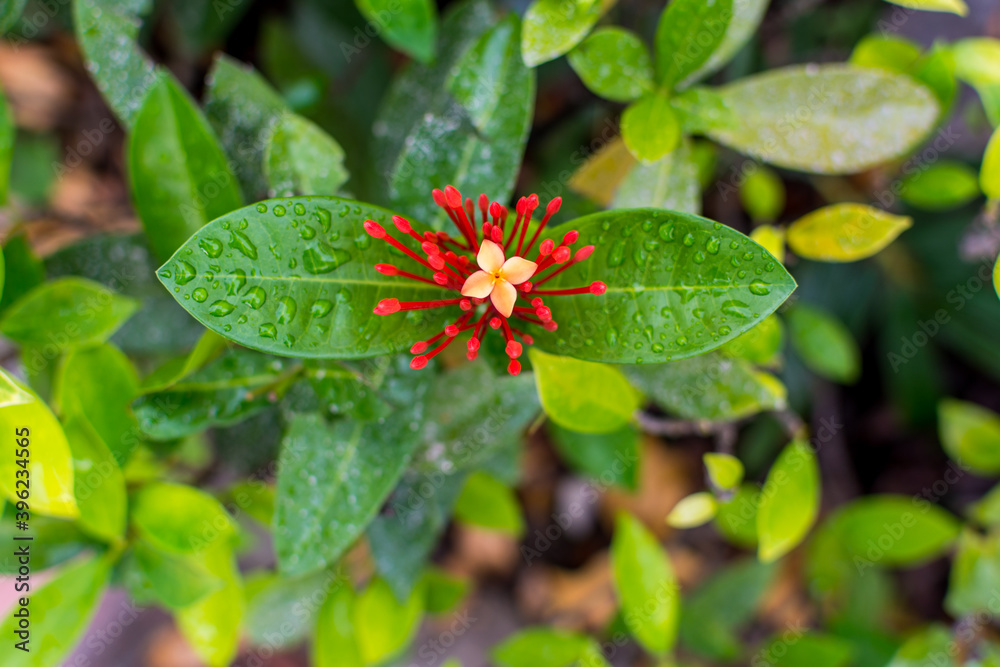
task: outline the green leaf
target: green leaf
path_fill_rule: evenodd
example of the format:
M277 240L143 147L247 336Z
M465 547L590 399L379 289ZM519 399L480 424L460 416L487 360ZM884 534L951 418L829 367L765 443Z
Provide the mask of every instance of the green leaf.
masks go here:
M400 654L409 643L416 631L423 614L424 591L419 587L411 593L408 599L401 602L396 599L387 583L379 578L375 578L357 598L354 608L354 627L361 656L365 665L380 664Z
M911 635L903 644L895 654L887 667L933 667L941 661L942 656L948 656L955 646L955 642L950 629L942 625L930 625Z
M71 277L50 281L33 289L4 311L0 324L0 333L23 345L53 345L60 351L105 342L138 308L138 301L120 295L92 281L80 278Z
M842 384L854 384L860 373L860 352L856 342L851 334L841 322L825 312L810 306L800 303L787 312L787 321L792 344L806 365L818 375Z
M939 435L942 445L949 457L959 463L963 469L970 469L977 474L986 475L995 475L1000 472L1000 416L992 411L974 404L952 399L945 399L938 405Z
M853 662L853 652L850 644L842 638L813 632L806 632L790 640L787 635L776 636L768 645L761 649L761 654L769 657L772 664L776 667L846 667Z
M626 102L636 99L653 89L653 71L652 62L646 46L635 33L617 27L606 27L595 31L569 53L568 61L585 85L595 94L613 101Z
M292 648L306 638L317 623L320 606L324 604L329 595L336 595L339 589L350 587L350 583L343 574L335 570L320 570L303 576L292 578L269 574L258 590L249 595L244 626L247 635L255 646L270 646L275 649Z
M892 35L882 35L872 34L864 37L855 47L849 59L850 64L863 67L877 67L899 72L909 72L920 58L922 50L920 45L908 39Z
M0 6L0 35L8 32L14 25L21 16L27 4L28 0L5 0Z
M759 166L747 175L740 187L739 193L741 201L745 210L755 222L766 222L773 221L780 215L785 205L785 190L783 182L774 171L764 166Z
M30 403L35 400L34 396L20 386L7 372L0 368L0 408Z
M209 572L223 582L222 588L176 613L176 619L179 628L200 659L211 667L227 667L236 655L240 637L240 630L245 608L242 580L230 544L224 541L215 541L203 552L202 563Z
M123 540L126 527L127 497L124 477L117 462L95 428L82 415L73 415L65 423L64 432L72 454L74 470L74 493L80 514L78 521L87 532L107 542L116 543Z
M697 492L682 498L674 507L666 518L668 525L680 529L697 527L709 522L716 516L718 507L715 497L709 492Z
M956 617L981 612L988 612L994 593L1000 585L1000 539L995 535L981 535L972 529L966 528L959 537L956 555L951 569L945 607L949 613Z
M207 79L205 114L221 144L239 181L245 198L249 201L257 200L268 191L269 185L264 171L265 153L275 128L288 109L279 94L250 66L239 62L223 54L218 54Z
M825 174L854 173L906 154L924 138L937 119L939 106L930 90L905 75L878 69L839 65L808 65L784 68L745 78L719 89L724 101L740 120L736 127L712 129L708 134L720 143L770 163L789 168ZM789 128L788 117L803 118Z
M314 123L294 113L288 112L281 117L269 141L265 158L265 166L270 186L276 196L283 197L296 195L335 194L348 179L348 173L343 164L344 151L336 141Z
M530 67L534 67L568 52L583 40L603 14L612 7L616 0L536 0L528 8L524 16L524 30L521 39L521 47L524 63Z
M780 318L776 315L771 315L749 330L720 348L720 353L725 355L747 360L752 363L764 365L773 363L781 351L784 336Z
M272 485L258 479L254 479L235 484L226 491L229 501L225 504L239 516L239 512L243 512L264 526L270 526L273 521L275 502L275 489ZM238 511L233 510L234 506Z
M485 472L477 471L468 477L455 505L455 518L464 523L509 534L515 537L520 537L526 529L517 497L509 487Z
M991 200L1000 199L1000 128L993 132L985 150L979 176L980 187L985 195Z
M573 265L548 283L553 289L578 287L599 279L608 285L605 293L562 296L545 300L560 328L556 332L533 331L537 347L568 356L611 363L658 363L698 355L726 343L768 316L786 299L796 285L788 273L771 255L747 237L727 227L698 216L654 209L605 211L574 220L571 227L579 231L581 243L597 244L588 260ZM558 240L562 232L549 232Z
M1000 74L997 69L1000 65L1000 40L988 37L974 37L959 40L950 45L955 63L955 76L971 85L979 86L1000 83Z
M669 90L707 63L724 38L733 13L733 0L672 0L662 14L657 27L655 42L657 77L662 87Z
M639 397L620 370L612 366L551 355L532 347L529 351L541 404L548 416L559 425L584 433L608 433L620 429L630 421L634 412L640 407Z
M617 517L611 548L611 558L615 587L621 602L625 623L631 633L646 650L661 656L667 654L675 643L680 612L680 594L670 561L656 539L637 519L623 512Z
M106 558L92 558L65 567L42 588L32 591L28 608L17 605L0 626L0 631L6 639L0 646L0 663L11 667L47 667L60 664L78 642L91 621L107 585L111 562ZM20 619L15 615L19 609L27 609L30 616L30 636L26 637L16 634L21 630ZM17 647L16 643L30 638L23 651Z
M408 349L413 343L441 330L453 315L444 309L420 310L388 316L374 316L371 311L382 298L392 297L404 302L441 298L442 288L375 271L376 263L398 263L401 257L387 242L373 239L362 227L368 218L392 230L391 211L337 197L304 197L266 201L231 213L208 224L189 239L159 271L159 278L184 308L209 329L244 346L283 356L337 358L358 358Z
M44 281L45 277L45 268L41 261L35 254L27 240L26 234L22 231L11 233L6 239L2 249L5 272L4 288L0 302L0 312L5 312L10 305Z
M123 581L130 595L140 604L153 603L162 605L171 610L180 610L190 606L223 588L225 582L206 568L197 555L181 555L161 550L140 537L133 542L130 553L124 559Z
M580 433L560 426L553 421L547 428L560 455L571 467L606 486L616 485L634 491L637 487L640 463L640 443L638 431L631 424L611 433L594 434Z
M154 3L150 0L113 0L98 2L94 0L73 1L73 19L77 38L89 70L108 105L125 126L132 127L145 97L160 77L153 63L136 42L142 23L140 18L150 12Z
M549 627L538 627L523 630L509 637L491 650L491 659L503 667L569 667L576 664L586 653L592 641L587 636ZM601 663L586 662L586 664L598 667Z
M611 207L617 209L640 208L663 208L693 214L701 213L701 194L698 179L697 166L693 159L690 141L682 138L677 147L658 161L649 164L637 163L628 173L616 191Z
M736 661L744 648L738 631L752 620L762 597L774 579L776 569L774 565L761 563L753 559L744 559L728 566L699 587L683 604L679 632L681 644L693 651L711 659L728 662Z
M905 202L915 207L931 211L953 209L968 203L980 195L977 173L965 163L949 160L940 160L922 171L906 176L903 180L903 188L900 195Z
M961 525L953 515L920 497L885 495L875 495L856 500L840 508L825 521L831 525L848 555L857 567L915 565L939 556L952 546L958 535Z
M283 443L279 463L275 525L276 550L281 571L288 575L300 574L334 563L365 529L374 517L402 474L417 443L408 433L413 418L410 410L398 411L381 424L340 420L328 425L320 416L302 415L293 417Z
M854 203L844 203L827 206L812 212L795 221L788 229L787 241L791 249L803 257L819 261L838 262L850 262L873 256L890 244L900 234L912 225L912 218L894 215L867 205Z
M733 544L747 548L755 548L758 542L757 527L757 514L760 497L760 488L755 484L744 483L740 486L729 500L720 500L718 512L714 522L715 527Z
M127 149L131 187L136 208L155 254L162 259L168 257L192 235L210 221L241 206L242 196L222 150L209 125L189 95L169 76L161 76L158 83L149 93L136 116Z
M328 595L317 617L315 638L312 655L316 667L366 667L356 640L356 630L354 622L354 612L357 598L353 589L348 585L343 585Z
M754 369L750 363L742 359L733 359L716 353L663 364L628 367L626 373L634 385L667 411L684 419L722 421L739 419L766 410L782 409L786 403L785 387L773 376Z
M681 88L686 87L695 81L702 79L719 70L737 54L753 36L761 22L769 4L769 0L731 0L731 14L723 36L705 62L680 83Z
M32 401L0 408L0 429L12 438L10 453L0 459L0 490L13 504L25 498L18 497L18 491L24 492L24 484L18 485L15 481L26 478L22 471L26 470L29 485L31 513L72 519L80 516L74 495L73 458L63 429L44 401L18 382L21 392L30 394ZM26 456L19 454L26 449Z
M736 457L730 454L710 452L703 455L703 460L710 480L716 488L726 490L733 489L740 485L744 476L744 468L742 462Z
M283 382L298 372L301 368L295 363L246 350L234 349L228 351L203 369L172 385L165 391L143 395L132 405L142 433L155 440L170 440L194 434L210 426L226 426L238 423L272 404L270 393L281 391Z
M381 37L389 44L423 62L428 62L433 58L437 31L437 16L436 3L432 0L355 0L357 7Z
M384 98L373 128L377 167L385 179L385 197L396 208L438 228L450 223L445 213L432 202L431 191L449 184L470 195L487 192L493 200L504 201L510 197L520 167L534 108L535 74L522 64L518 46L519 34L515 17L498 22L486 0L475 0L457 5L443 19L441 33L443 37L435 64L428 66L413 63L396 78ZM476 104L469 104L473 98L465 97L465 105L449 92L457 87L451 76L456 69L463 71L462 77L470 77L459 86L467 90L470 82L476 82Z
M138 426L130 405L138 392L138 376L127 356L111 344L103 344L98 346L72 351L64 357L56 380L55 401L62 415L67 416L81 415L96 432L103 446L111 451L117 466L126 462L131 452L138 444Z
M886 0L890 3L909 8L927 11L954 13L960 16L966 16L968 12L968 7L963 0Z
M669 97L664 91L657 91L649 94L627 107L621 116L621 133L626 145L633 156L645 164L657 162L676 148L680 139L680 127L677 116L671 106Z
M225 350L227 346L225 339L212 331L206 329L189 353L169 360L158 367L142 380L141 393L145 394L163 391L169 389L182 379L201 369Z
M772 562L785 555L802 541L815 521L818 514L820 497L820 484L818 463L810 444L797 439L785 447L770 470L762 492L756 520L759 542L758 557L763 562Z
M163 482L146 485L133 495L131 505L131 521L135 531L152 545L167 552L181 555L205 552L216 544L229 542L236 534L235 524L219 501L205 492L187 485Z
M5 205L7 201L16 130L12 111L1 88L0 91L0 206ZM0 293L2 293L3 275L2 256L0 256ZM0 15L0 35L3 31L2 26L3 19ZM0 9L0 14L4 10Z

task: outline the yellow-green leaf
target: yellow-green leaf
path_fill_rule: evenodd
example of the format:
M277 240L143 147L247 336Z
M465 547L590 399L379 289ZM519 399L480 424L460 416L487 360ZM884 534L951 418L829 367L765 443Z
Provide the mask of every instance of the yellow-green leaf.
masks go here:
M667 94L662 91L649 94L626 108L621 117L621 132L626 145L633 156L643 162L650 163L657 161L669 153L676 147L680 137L680 126Z
M758 556L761 561L768 562L778 559L800 543L814 522L818 513L820 496L819 470L815 455L809 444L802 441L794 441L783 450L769 472L762 492L757 514L757 529L759 540Z
M1000 127L993 133L986 147L980 171L980 187L987 197L992 200L1000 198Z
M469 476L456 502L455 511L455 518L465 523L518 536L524 532L524 523L516 496L510 488L494 477L482 471L478 471Z
M201 552L214 543L226 543L235 533L235 527L229 515L219 501L207 493L191 486L164 482L146 486L132 497L131 520L136 530L153 544L167 551L184 554Z
M629 151L621 137L615 137L588 158L570 178L568 185L571 190L588 198L603 207L609 206L619 186L637 163Z
M849 62L854 65L869 67L878 67L895 71L906 72L918 61L921 55L921 49L920 45L912 41L897 36L872 34L865 37L856 45L850 57Z
M615 586L622 605L622 615L629 630L642 646L652 653L662 656L668 653L675 643L680 615L680 599L679 588L669 559L653 535L633 516L622 512L617 518L611 548L611 560Z
M912 220L908 217L894 215L866 205L854 203L844 203L825 207L804 216L791 225L787 233L787 241L790 248L804 258L830 262L852 262L872 256L890 244L898 235L911 226Z
M411 593L408 599L401 603L395 597L386 581L376 577L358 597L355 604L353 619L357 642L365 665L372 665L382 663L399 654L409 642L416 631L423 614L424 591L422 586L417 586Z
M313 647L313 661L317 667L365 667L357 642L353 616L357 597L350 585L343 585L329 594L319 612L316 623L315 641Z
M925 170L917 172L904 178L900 197L910 205L927 210L942 210L954 208L965 204L976 198L980 193L977 175L973 169L964 163L950 160L940 160Z
M889 2L901 6L926 11L954 13L960 16L966 16L968 12L968 7L963 0L886 0Z
M703 455L703 460L710 479L715 487L726 490L735 488L742 482L744 474L744 466L738 458L730 454L710 452Z
M747 175L739 191L741 201L744 208L754 221L772 221L779 216L785 205L785 189L781 178L770 168L760 165Z
M771 225L760 225L751 232L750 237L752 239L763 247L769 252L780 262L784 262L785 256L785 229Z
M524 24L521 40L521 47L524 63L530 68L553 59L569 51L581 41L605 12L614 4L615 0L536 0L528 8L524 15Z
M985 475L995 475L1000 472L1000 415L990 410L968 402L951 399L945 399L938 405L939 435L944 450L953 460L977 473Z
M693 528L704 524L712 520L717 512L717 501L710 492L697 492L682 499L676 504L667 517L667 523L674 528Z
M65 424L65 434L72 453L74 466L74 491L80 514L78 521L84 530L105 541L117 542L124 536L126 525L127 499L125 481L118 463L94 427L81 415L73 415Z
M975 37L958 40L951 45L951 49L955 63L955 77L974 85L992 84L1000 83L1000 40L987 37Z
M4 371L4 369L0 368L0 408L28 403L36 399L27 391L19 386L17 382Z
M64 518L77 518L79 512L74 496L73 458L62 427L46 404L32 392L19 383L20 389L35 398L30 402L0 408L0 431L17 440L11 441L9 454L0 458L0 489L12 502L27 500L32 512ZM25 489L16 485L16 480L24 478L16 472L27 469L31 497L23 498L17 495ZM15 443L19 452L26 448L26 457L15 456ZM25 469L18 465L17 460L28 460Z
M844 384L852 384L860 373L860 353L856 342L845 326L837 319L825 312L804 304L798 304L786 314L792 343L805 364L816 373L831 380Z
M240 638L240 627L245 609L245 605L242 580L230 544L216 541L202 552L202 563L209 572L223 582L222 588L177 613L176 617L179 628L200 659L212 667L227 667L235 656Z
M606 433L618 430L630 421L633 413L639 406L639 397L620 370L614 366L547 354L533 347L529 351L541 404L547 415L557 424L581 433Z

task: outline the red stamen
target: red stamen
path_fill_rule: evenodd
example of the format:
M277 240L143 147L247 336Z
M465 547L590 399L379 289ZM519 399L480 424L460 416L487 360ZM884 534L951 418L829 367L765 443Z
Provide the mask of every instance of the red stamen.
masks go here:
M519 239L517 255L522 256L530 251L531 246L538 235L542 226L540 225L527 248L522 252L523 242L532 217L533 212L538 206L539 200L536 194L532 194L527 199L524 214L523 226L522 226Z
M551 296L574 295L592 293L590 294L600 295L605 293L607 288L605 283L599 281L595 281L588 286L570 289L552 290L536 290L535 293L540 295Z
M507 369L510 375L515 376L519 374L521 370L521 364L516 360L511 360L508 365Z

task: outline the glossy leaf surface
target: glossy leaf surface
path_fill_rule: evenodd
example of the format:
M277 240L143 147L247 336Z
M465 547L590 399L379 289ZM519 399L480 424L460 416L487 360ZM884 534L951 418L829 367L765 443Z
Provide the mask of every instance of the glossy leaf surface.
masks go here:
M733 10L733 0L672 0L661 15L656 34L656 60L658 81L664 88L673 89L677 83L703 66L723 41Z
M356 0L356 4L364 16L377 30L382 39L394 47L424 62L430 61L434 54L435 42L437 31L436 3L432 0Z
M553 59L569 51L583 39L604 13L614 4L615 0L535 0L525 13L523 34L521 40L521 47L524 61L530 68Z
M284 197L299 195L335 195L348 178L348 173L343 164L344 151L336 141L314 123L296 114L286 112L277 124L271 137L265 157L266 171L270 186L275 196Z
M570 64L587 87L596 94L613 101L625 102L633 100L653 89L653 71L652 62L646 46L638 36L627 30L615 27L597 29L569 54L568 59Z

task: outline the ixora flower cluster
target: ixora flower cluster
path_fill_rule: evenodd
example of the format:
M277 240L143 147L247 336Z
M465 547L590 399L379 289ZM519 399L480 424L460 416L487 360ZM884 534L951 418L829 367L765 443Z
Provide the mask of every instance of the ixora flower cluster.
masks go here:
M389 233L375 221L367 220L363 227L374 238L384 240L433 274L431 278L415 274L389 264L378 264L374 267L382 274L403 277L457 293L457 297L415 302L401 302L396 298L382 299L374 310L376 315L388 315L402 311L458 306L463 313L436 336L413 344L411 367L418 370L453 342L461 332L472 330L466 357L475 359L487 327L502 330L506 341L506 352L509 357L508 372L516 376L520 371L521 342L531 345L531 336L510 325L511 317L555 331L558 326L544 302L544 297L606 292L606 285L599 280L580 288L551 290L537 288L574 264L586 260L594 250L593 244L580 248L574 253L570 248L580 238L577 231L567 231L558 247L551 238L541 242L534 261L527 259L542 230L561 205L561 198L553 199L546 208L545 214L529 241L525 242L532 215L540 204L536 194L518 200L515 219L510 224L508 208L481 195L477 200L482 222L477 225L474 202L449 185L444 190L434 189L434 202L444 209L461 234L457 238L443 232L416 232L405 218L393 215L393 223L400 232L417 243L423 256ZM530 305L518 305L519 296Z

